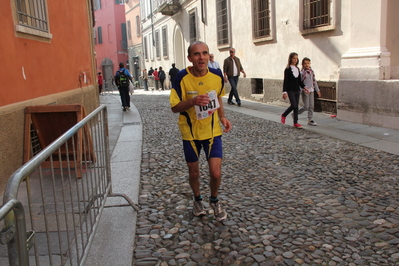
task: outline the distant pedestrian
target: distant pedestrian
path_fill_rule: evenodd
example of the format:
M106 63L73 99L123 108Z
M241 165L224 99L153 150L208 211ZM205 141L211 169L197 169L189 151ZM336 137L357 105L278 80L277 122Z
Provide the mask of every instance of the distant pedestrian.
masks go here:
M224 94L224 86L222 72L214 69L209 69L206 64L209 58L208 47L204 42L195 42L188 47L188 59L193 65L179 72L174 83L175 87L171 90L170 97L171 110L175 113L180 113L178 124L182 135L184 152L189 174L189 183L194 195L193 215L200 216L207 214L202 201L202 197L200 191L200 180L199 157L202 147L208 162L210 178L210 205L213 209L215 218L218 222L227 218L227 213L222 207L218 197L221 182L222 148L222 133L227 132L231 129L231 125L225 116L223 106L222 97ZM222 131L221 123L225 129Z
M214 55L212 54L210 54L209 57L210 58L208 62L208 67L221 70L219 63L216 61L214 61Z
M300 93L303 88L304 93L308 93L308 89L302 81L300 71L298 67L298 53L293 52L289 55L287 67L284 72L283 91L283 98L285 101L288 97L290 101L290 105L281 116L281 122L285 125L286 118L291 111L293 111L293 123L295 128L302 129L302 126L298 122L298 104L300 96Z
M227 103L231 105L232 105L236 104L232 101L233 96L235 97L237 105L241 107L241 103L237 89L238 79L239 81L240 72L242 72L245 79L246 75L246 74L242 66L239 58L235 56L235 50L236 49L232 48L229 50L230 56L225 59L224 62L223 67L224 79L226 83L229 82L231 87Z
M148 91L148 76L147 69L144 69L142 72L142 77L144 84L144 90L147 91Z
M298 110L298 114L302 114L304 111L308 111L308 120L307 124L310 125L317 126L317 123L313 121L314 103L314 92L316 91L319 97L321 97L321 93L317 83L313 69L311 67L311 60L305 56L302 61L302 65L301 78L303 82L308 89L308 94L302 89L301 96L304 105Z
M120 92L121 100L123 111L126 111L126 109L130 109L130 103L129 86L130 82L133 82L132 77L130 73L127 69L124 68L124 64L122 62L120 63L119 64L119 68L115 76L115 81L119 91Z
M161 90L164 90L164 82L166 78L166 75L164 71L160 65L158 74L161 87Z
M155 85L155 89L158 90L159 90L159 80L160 82L158 70L156 67L152 74L153 78L154 76Z
M99 92L100 95L102 93L103 85L103 77L101 72L98 72L98 77L97 75L98 80Z
M174 84L173 84L176 77L179 71L179 69L175 67L175 63L172 63L172 68L170 69L168 75L169 73L170 87L170 88L174 88Z
M152 76L154 71L152 67L150 67L150 70L148 72L148 76Z

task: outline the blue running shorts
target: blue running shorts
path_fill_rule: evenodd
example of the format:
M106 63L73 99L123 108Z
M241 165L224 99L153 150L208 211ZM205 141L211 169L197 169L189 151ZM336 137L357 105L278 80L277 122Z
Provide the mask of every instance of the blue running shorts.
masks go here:
M187 140L183 140L183 146L185 157L186 162L190 163L193 162L197 162L199 159L200 152L203 147L206 157L206 159L209 160L209 158L223 158L222 145L222 141L221 136L218 136L211 139L203 140L195 140L189 141Z

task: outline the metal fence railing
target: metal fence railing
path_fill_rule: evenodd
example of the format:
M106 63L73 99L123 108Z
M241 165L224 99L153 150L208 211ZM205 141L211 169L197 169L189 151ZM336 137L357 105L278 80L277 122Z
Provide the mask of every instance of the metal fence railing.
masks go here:
M9 179L3 195L3 204L0 208L0 222L3 228L0 234L0 258L1 266L7 259L10 265L84 265L98 225L107 197L118 196L124 197L128 204L138 211L137 207L128 197L123 194L112 193L111 181L107 111L106 106L102 105L79 122L17 170ZM77 171L70 165L76 165L78 155L83 157L79 165L83 177L78 178ZM43 167L45 161L50 161L51 166L47 168ZM77 146L82 147L81 151L75 151ZM63 168L55 168L56 165L64 165ZM64 156L72 151L73 156ZM65 159L69 166L65 167ZM81 145L76 142L82 141Z

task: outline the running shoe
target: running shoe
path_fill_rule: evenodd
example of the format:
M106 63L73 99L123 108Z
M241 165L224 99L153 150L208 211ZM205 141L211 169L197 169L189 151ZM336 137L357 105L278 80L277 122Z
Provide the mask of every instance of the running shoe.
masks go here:
M203 201L198 201L194 200L193 213L196 216L201 216L206 215L206 210L205 212L204 206L202 202Z
M227 218L227 214L223 209L221 205L220 201L218 201L214 203L212 202L210 202L210 204L214 212L215 219L218 221L221 221Z
M310 120L310 122L309 120L307 124L309 125L316 126L317 126L317 123L312 120Z

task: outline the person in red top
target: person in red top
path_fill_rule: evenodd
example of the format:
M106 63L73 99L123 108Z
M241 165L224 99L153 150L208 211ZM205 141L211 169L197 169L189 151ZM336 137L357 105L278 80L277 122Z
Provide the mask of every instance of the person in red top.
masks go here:
M155 84L156 90L159 90L159 81L160 81L158 69L156 67L154 71L152 74L154 77Z
M98 77L97 75L98 79L99 93L100 95L102 91L103 80L102 73L100 72L98 72Z

